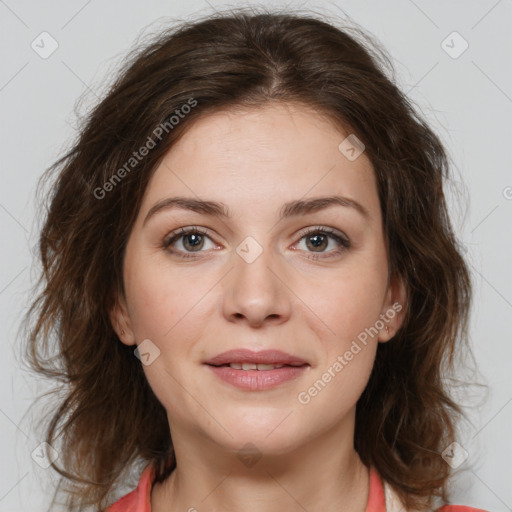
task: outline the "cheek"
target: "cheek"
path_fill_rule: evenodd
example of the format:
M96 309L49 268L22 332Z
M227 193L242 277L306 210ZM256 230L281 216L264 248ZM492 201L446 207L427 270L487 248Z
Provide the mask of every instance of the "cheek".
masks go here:
M387 280L386 268L384 270L374 267L364 267L356 269L350 268L344 269L334 276L331 274L315 286L303 291L304 296L308 297L307 304L316 315L307 315L312 323L317 325L317 329L322 325L322 333L326 334L331 343L341 349L360 333L374 325L382 312L382 305L385 297Z
M155 362L143 368L152 389L167 409L176 412L177 407L191 408L194 404L180 402L181 398L188 400L179 384L187 382L190 377L190 371L194 370L201 357L199 340L207 339L212 316L210 296L206 295L211 287L210 279L199 280L189 275L186 269L180 269L172 272L155 264L146 264L127 272L130 277L126 287L129 298L132 326L137 342L149 339L159 349L159 355ZM170 396L175 397L173 403L169 401Z
M158 265L149 264L127 266L126 273L126 290L130 307L130 315L134 332L137 339L154 338L157 343L163 343L185 324L188 316L192 311L200 310L199 298L206 292L201 289L201 284L187 277L186 271L169 272L169 269Z
M161 337L163 333L170 329L172 325L174 305L170 303L171 295L162 281L157 275L146 268L141 270L137 269L128 273L127 295L130 306L130 316L134 333L137 340L148 338L155 340ZM167 326L163 323L167 319Z
M181 411L191 411L197 406L183 390L181 383L186 383L191 364L198 357L194 352L194 341L200 337L204 324L200 321L202 304L199 300L207 291L206 285L204 290L193 285L182 273L174 279L171 273L155 265L142 265L137 268L127 269L126 289L129 301L132 326L137 342L148 339L159 349L159 356L150 364L142 367L151 388L164 407L176 417L181 417Z
M321 285L322 293L310 294L312 309L321 313L318 318L313 315L308 316L324 346L325 355L315 376L315 380L302 396L304 401L310 400L313 413L318 407L318 414L327 414L333 418L355 406L369 379L374 362L378 343L378 330L375 326L381 312L387 284L387 267L384 253L382 260L376 257L359 259L355 265L345 268L334 278L327 279Z
M343 352L334 355L324 369L319 372L308 388L304 389L297 398L299 403L314 417L323 417L327 422L331 421L335 423L349 411L353 409L364 390L368 382L374 362L376 344L364 346L360 344L360 352L352 355L349 362Z
M299 404L312 407L307 412L319 417L329 418L334 422L354 407L365 388L369 379L374 362L378 344L377 331L373 327L380 311L374 298L361 294L357 298L336 294L337 305L334 300L329 306L325 305L324 311L326 322L334 333L330 332L327 337L323 331L320 339L324 354L319 360L319 364L307 385L297 397ZM316 331L324 330L317 320Z

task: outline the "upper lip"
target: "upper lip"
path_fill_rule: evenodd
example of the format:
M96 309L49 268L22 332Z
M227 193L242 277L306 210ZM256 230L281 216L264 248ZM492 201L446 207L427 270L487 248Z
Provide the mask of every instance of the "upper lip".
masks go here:
M279 350L265 350L256 352L246 349L234 349L219 354L205 361L205 364L213 365L217 366L234 363L272 364L279 365L277 364L300 366L300 365L309 364L301 358L284 352Z

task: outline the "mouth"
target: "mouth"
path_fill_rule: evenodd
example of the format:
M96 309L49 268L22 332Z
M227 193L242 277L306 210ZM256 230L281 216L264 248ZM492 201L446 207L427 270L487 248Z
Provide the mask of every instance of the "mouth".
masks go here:
M209 366L213 366L218 368L223 367L229 367L236 370L242 370L246 371L251 370L263 371L267 371L279 369L285 367L294 367L309 366L307 363L281 364L253 363L241 362L235 362L231 363L218 365L209 364Z
M203 363L222 381L244 391L264 391L296 379L304 374L310 364L299 357L276 350L270 350L255 352L244 349L236 349L217 355Z
M297 356L278 350L265 350L256 352L246 349L235 349L224 352L205 361L204 363L213 366L230 366L234 369L251 370L262 370L262 371L274 369L277 367L290 366L297 366L308 365L307 361Z

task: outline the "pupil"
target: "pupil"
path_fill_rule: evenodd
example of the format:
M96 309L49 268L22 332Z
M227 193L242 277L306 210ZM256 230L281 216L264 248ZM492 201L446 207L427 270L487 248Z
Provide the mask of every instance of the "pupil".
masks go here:
M196 233L191 233L193 234L190 234L185 237L186 243L185 245L190 245L191 247L195 247L197 248L201 243L201 235ZM195 242L189 243L192 238L193 240L194 238Z
M313 243L313 247L317 248L322 246L324 244L325 240L325 239L324 235L313 235L308 238L309 241L314 240L315 240Z

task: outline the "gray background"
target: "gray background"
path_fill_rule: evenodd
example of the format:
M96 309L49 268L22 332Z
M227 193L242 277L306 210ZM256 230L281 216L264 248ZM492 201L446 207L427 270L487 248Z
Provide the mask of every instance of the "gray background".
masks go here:
M481 373L480 381L489 385L488 400L467 410L474 425L458 440L468 454L455 481L453 501L496 511L512 510L512 448L511 433L512 413L511 342L512 319L511 235L512 191L510 125L512 110L511 42L512 6L511 0L451 1L392 0L388 1L272 3L276 6L312 8L332 16L348 16L377 37L393 57L399 84L421 110L448 147L454 165L454 182L447 190L457 234L466 247L475 284L475 303L471 320L471 340ZM35 207L35 184L41 173L59 156L75 134L76 120L73 110L80 97L82 114L101 97L107 75L121 63L122 57L141 33L155 32L171 17L187 17L234 5L217 2L154 0L140 2L68 0L32 1L0 0L0 34L2 55L0 72L1 154L0 221L1 225L0 322L3 356L0 360L0 512L43 510L51 485L51 472L40 467L30 456L42 441L32 427L36 417L27 410L35 394L46 386L21 370L15 354L20 346L19 323L30 299L28 292L39 270L33 265L39 215ZM41 32L47 31L59 46L49 58L43 58L30 47L34 40L42 52ZM459 392L467 401L470 389ZM46 38L44 48L48 51L51 41Z

